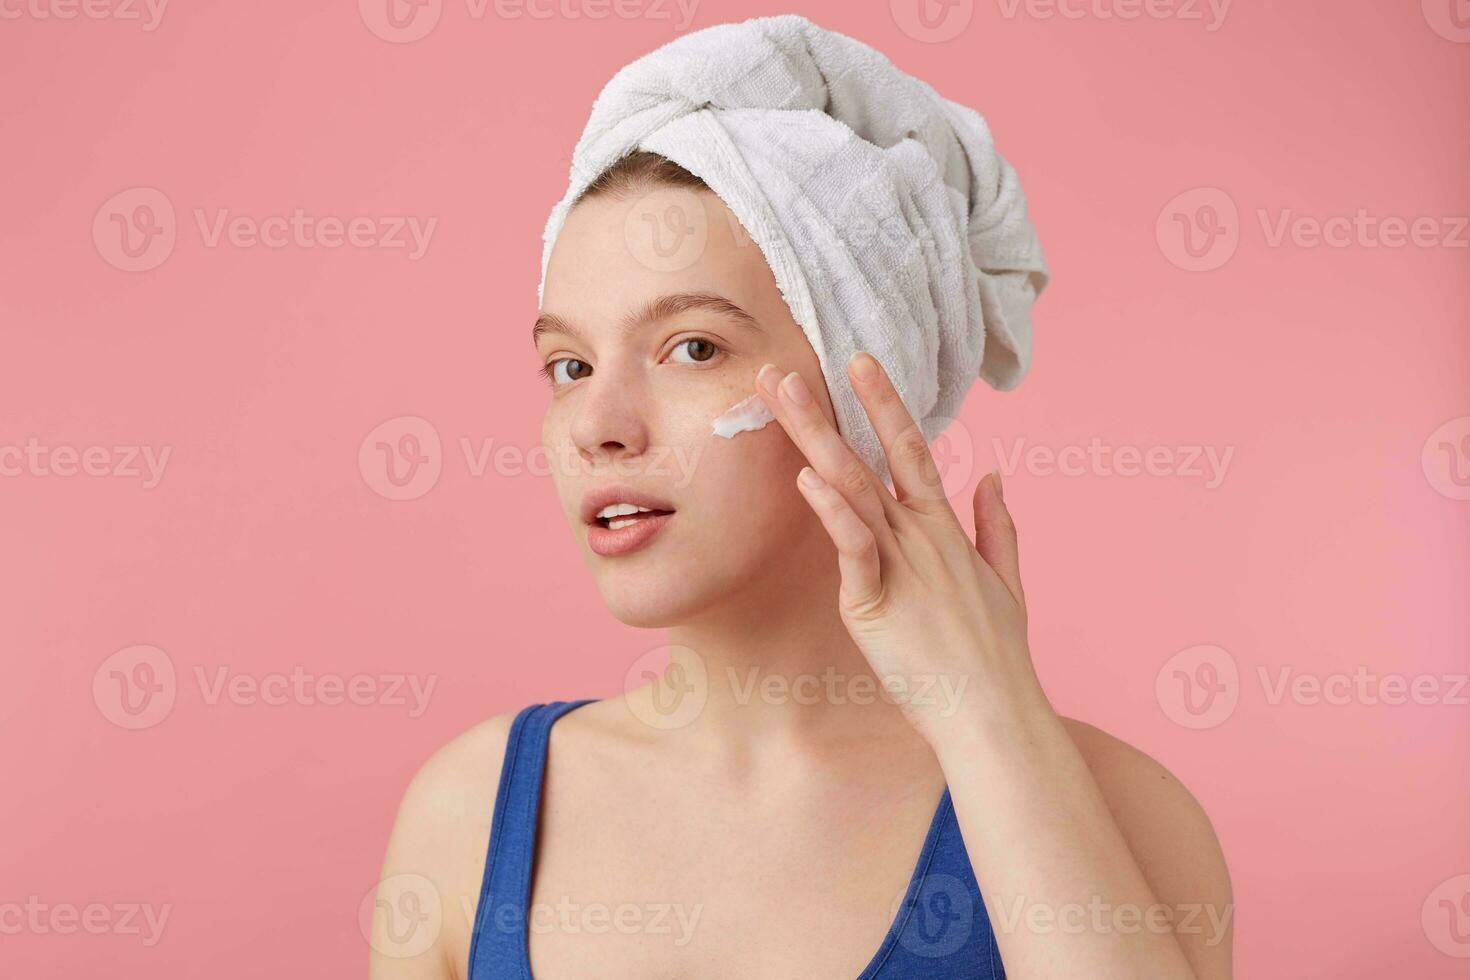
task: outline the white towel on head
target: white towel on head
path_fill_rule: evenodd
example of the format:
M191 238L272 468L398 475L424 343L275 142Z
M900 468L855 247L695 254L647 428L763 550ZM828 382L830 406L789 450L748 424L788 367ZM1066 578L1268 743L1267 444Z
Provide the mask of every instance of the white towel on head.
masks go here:
M701 178L723 200L761 249L793 316L818 356L843 437L883 480L890 478L880 444L847 378L846 363L853 352L866 349L882 363L927 439L934 440L952 419L977 376L1002 391L1016 385L1028 370L1031 348L1030 306L1049 278L1016 173L995 149L987 124L976 111L941 97L926 83L897 69L882 53L794 14L714 26L682 36L618 70L599 95L572 157L570 186L545 225L540 298L553 245L573 205L596 176L638 148L663 155Z

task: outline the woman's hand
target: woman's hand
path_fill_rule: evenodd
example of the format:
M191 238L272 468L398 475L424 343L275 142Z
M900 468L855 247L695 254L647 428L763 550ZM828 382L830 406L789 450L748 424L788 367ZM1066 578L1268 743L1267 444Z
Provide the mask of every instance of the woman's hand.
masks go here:
M945 496L938 468L921 431L875 357L859 351L846 366L855 389L883 447L894 485L892 492L840 436L797 373L782 376L774 365L765 365L756 378L761 396L810 463L797 478L798 486L823 523L837 549L841 578L839 602L842 619L876 674L921 733L934 745L954 715L1004 723L1029 712L1051 713L1030 661L1025 600L1020 576L1015 526L1004 503L999 473L988 474L977 486L974 501L976 539L973 545ZM956 713L956 696L965 709Z
M989 475L976 487L974 547L950 507L926 441L875 358L860 352L847 365L854 387L876 431L892 474L892 493L842 439L795 373L784 378L769 364L756 379L763 398L810 463L796 481L839 550L841 618L881 682L897 680L909 693L936 679L963 693L957 705L908 702L902 708L940 761L1007 975L1018 978L1149 977L1158 980L1226 980L1230 975L1231 889L1217 840L1198 804L1156 762L1094 729L1087 738L1092 754L1084 758L1070 727L1052 711L1032 668L1014 525L1003 501L998 473ZM1122 929L1107 923L1081 930L1028 928L1027 909L1063 918L1084 907L1192 914L1203 911L1225 924L1208 938L1200 929Z

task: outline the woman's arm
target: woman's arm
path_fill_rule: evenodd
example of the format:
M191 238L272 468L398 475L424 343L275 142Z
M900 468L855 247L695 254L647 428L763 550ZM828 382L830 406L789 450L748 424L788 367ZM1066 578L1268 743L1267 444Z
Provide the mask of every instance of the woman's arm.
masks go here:
M1187 792L1151 760L1101 736L1075 738L1050 706L1031 667L1015 530L995 474L981 481L975 500L976 542L972 545L948 502L928 444L875 358L859 353L847 368L882 445L895 483L892 493L847 446L801 380L767 365L758 376L758 391L810 463L796 482L835 542L841 574L839 604L844 623L880 679L897 677L908 691L939 678L966 694L947 718L933 706L905 704L905 712L939 757L1008 974L1014 980L1085 977L1214 980L1230 977L1230 890L1224 863L1209 823ZM1159 916L1170 906L1171 928Z
M1092 727L1057 717L1048 708L1029 718L1017 717L1001 732L988 722L965 718L936 745L968 851L1009 977L1175 977L1229 980L1234 904L1222 852L1207 816L1187 790L1165 768L1136 749Z

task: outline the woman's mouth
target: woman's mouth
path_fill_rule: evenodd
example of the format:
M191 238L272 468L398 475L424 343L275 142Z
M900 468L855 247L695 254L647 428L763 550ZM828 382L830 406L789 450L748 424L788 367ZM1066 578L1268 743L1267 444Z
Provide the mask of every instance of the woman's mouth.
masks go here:
M616 503L603 508L588 526L588 545L596 553L606 558L629 553L648 543L671 519L674 512L670 510L658 510L627 503Z
M605 507L596 515L594 522L613 530L632 525L638 521L654 516L670 514L672 510L660 510L629 503L614 503Z
M588 546L600 556L609 557L627 554L647 544L673 517L675 510L670 500L629 485L606 485L589 490L584 496L579 509L587 528Z

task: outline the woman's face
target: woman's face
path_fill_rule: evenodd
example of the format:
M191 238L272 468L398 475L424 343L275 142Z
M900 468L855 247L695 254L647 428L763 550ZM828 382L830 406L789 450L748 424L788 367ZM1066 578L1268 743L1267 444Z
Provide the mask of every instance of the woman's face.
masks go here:
M652 186L632 196L587 198L575 205L555 243L547 271L536 348L550 378L543 437L562 506L609 609L628 625L657 628L712 611L714 606L792 587L779 572L832 546L793 482L805 460L777 422L727 438L712 434L711 421L755 391L755 375L766 361L801 374L831 418L832 410L815 353L784 302L763 255L716 194ZM622 531L588 519L588 511L603 506L596 494L609 491L616 501L631 496L671 515L639 518Z

